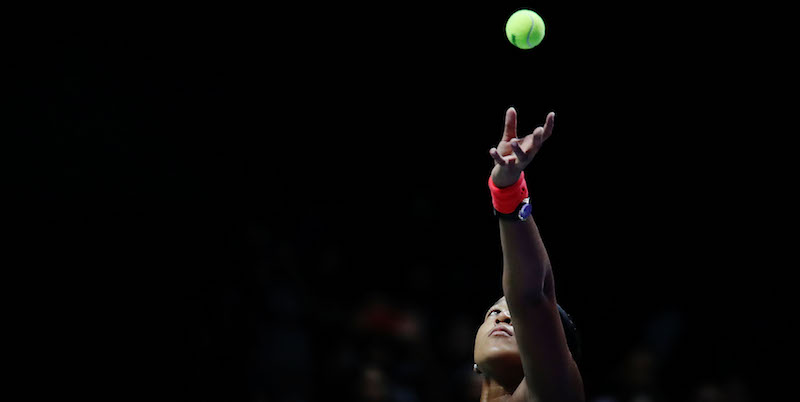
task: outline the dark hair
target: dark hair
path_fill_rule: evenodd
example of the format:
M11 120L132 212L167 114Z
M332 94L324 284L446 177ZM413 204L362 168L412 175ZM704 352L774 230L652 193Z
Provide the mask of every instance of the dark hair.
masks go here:
M560 315L561 321L568 347L575 361L579 362L581 354L581 350L580 339L574 322L571 317L561 306L557 304L557 307Z

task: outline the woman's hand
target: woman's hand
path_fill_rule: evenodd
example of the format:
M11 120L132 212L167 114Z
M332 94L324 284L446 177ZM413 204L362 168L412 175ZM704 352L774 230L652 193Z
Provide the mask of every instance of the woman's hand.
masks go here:
M544 127L538 127L530 134L521 139L517 137L517 111L512 107L507 110L505 117L505 127L502 139L496 147L491 148L489 152L495 162L491 175L492 180L496 186L501 188L510 186L516 182L524 169L529 164L544 142L552 133L555 113L551 112L547 115Z

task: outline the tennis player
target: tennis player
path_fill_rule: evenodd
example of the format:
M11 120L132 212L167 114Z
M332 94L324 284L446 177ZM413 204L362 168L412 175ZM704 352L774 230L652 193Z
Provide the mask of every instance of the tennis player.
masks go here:
M481 402L498 401L576 402L585 400L582 378L576 363L577 342L574 325L569 317L557 303L552 266L536 225L532 217L528 191L523 170L529 165L543 144L552 134L555 114L549 113L544 124L525 137L517 138L517 111L510 107L506 112L503 136L498 145L488 151L495 163L489 182L495 214L498 218L503 256L502 297L486 311L483 323L477 330L474 349L474 370L482 376Z

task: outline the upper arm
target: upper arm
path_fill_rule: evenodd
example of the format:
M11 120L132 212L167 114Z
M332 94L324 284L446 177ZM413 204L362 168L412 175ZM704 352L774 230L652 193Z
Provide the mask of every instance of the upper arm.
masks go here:
M584 397L582 380L576 364L569 350L559 314L553 289L552 271L547 273L543 294L529 296L522 296L512 299L506 298L511 312L514 331L516 337L525 375L525 379L515 393L523 400L535 400L540 402L559 401L583 401Z

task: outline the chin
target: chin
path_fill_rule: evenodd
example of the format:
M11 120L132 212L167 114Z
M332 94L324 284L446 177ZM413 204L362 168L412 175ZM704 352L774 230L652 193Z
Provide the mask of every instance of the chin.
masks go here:
M488 361L492 361L513 363L517 363L521 364L521 358L519 353L516 347L492 347L487 354L486 359Z

